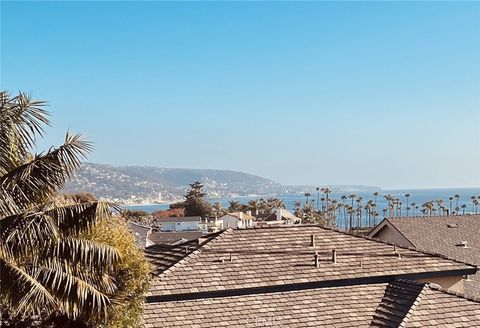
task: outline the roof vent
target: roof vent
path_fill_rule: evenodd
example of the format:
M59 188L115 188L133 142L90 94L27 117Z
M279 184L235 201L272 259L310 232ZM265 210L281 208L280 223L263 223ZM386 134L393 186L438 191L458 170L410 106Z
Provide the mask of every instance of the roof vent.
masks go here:
M319 260L319 256L318 252L315 252L314 257L314 263L315 267L319 268L320 266Z
M461 247L465 248L469 248L468 244L467 246L467 241L461 241L455 245Z
M458 224L456 223L446 223L447 227L450 228L458 228Z

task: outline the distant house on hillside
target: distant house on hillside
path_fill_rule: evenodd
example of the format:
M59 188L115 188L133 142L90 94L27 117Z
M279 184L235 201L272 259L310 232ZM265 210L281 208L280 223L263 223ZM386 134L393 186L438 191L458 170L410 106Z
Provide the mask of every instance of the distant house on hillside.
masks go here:
M201 230L200 225L202 220L200 216L195 216L191 217L173 217L157 218L154 223L159 226L161 231L196 231Z
M250 211L245 212L247 213L241 212L235 212L229 213L219 218L218 217L218 221L221 221L224 229L231 228L244 228L253 227L254 225L255 217L252 216Z
M282 208L277 208L276 211L261 219L257 223L257 225L285 225L296 224L301 223L301 218L296 217L294 214L287 210Z
M385 219L372 230L369 235L370 237L389 242L404 247L413 247L421 250L443 255L455 260L476 265L480 265L480 215L466 215L462 216L452 215L450 216L422 217L413 217L393 218ZM480 297L480 274L470 275L469 279L465 281L465 292L467 296Z

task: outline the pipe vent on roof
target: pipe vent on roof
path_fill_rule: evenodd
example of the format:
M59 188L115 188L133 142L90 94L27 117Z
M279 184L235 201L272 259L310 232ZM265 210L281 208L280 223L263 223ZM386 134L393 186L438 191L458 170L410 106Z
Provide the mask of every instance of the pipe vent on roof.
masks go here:
M456 246L465 248L469 248L468 244L467 246L467 241L461 241L454 246Z
M458 224L456 223L446 223L447 227L450 228L458 228Z

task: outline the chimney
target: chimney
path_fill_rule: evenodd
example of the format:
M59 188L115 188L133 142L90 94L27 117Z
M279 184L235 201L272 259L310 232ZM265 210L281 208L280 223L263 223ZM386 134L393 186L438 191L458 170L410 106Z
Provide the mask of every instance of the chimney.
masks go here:
M337 254L336 249L332 249L332 261L334 264L337 263Z
M315 236L313 233L311 236L311 241L310 246L315 247Z
M315 252L314 257L314 263L316 268L319 268L320 267L319 260L319 256L318 252Z
M277 208L276 211L276 217L277 221L281 221L282 219L283 213L283 209L281 208Z
M249 210L245 213L249 216L253 215L251 214L251 210Z
M239 217L242 221L243 217L243 212L240 212L239 215Z

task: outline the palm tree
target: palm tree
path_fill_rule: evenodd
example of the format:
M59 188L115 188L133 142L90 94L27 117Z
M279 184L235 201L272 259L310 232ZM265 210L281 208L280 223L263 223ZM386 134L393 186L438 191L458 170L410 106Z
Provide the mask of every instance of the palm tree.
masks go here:
M253 215L258 215L259 208L259 204L258 200L254 199L248 201L247 205L247 209L253 213L255 214Z
M472 197L471 195L472 205L473 213L476 214L477 214L477 196L473 195Z
M411 194L407 193L404 195L406 199L406 215L408 218L409 214L409 208L410 210L409 203L409 199L410 195Z
M300 218L303 218L303 212L301 204L301 201L295 201L294 204L294 215Z
M238 201L232 200L230 200L229 203L228 211L231 212L235 212L240 210L241 205Z
M319 201L320 195L319 197L320 193L320 187L318 187L316 188L317 194L317 199L316 210L319 211Z
M452 196L448 198L449 200L449 214L453 213L452 212L452 202L453 198Z
M215 217L216 218L217 218L225 214L226 213L226 209L224 208L220 202L215 202L213 206L212 207L212 211Z
M0 302L7 305L9 314L38 315L59 314L73 319L81 316L86 319L105 315L106 310L112 301L110 295L117 290L112 278L120 258L118 252L113 248L82 238L82 234L88 232L98 221L108 217L111 212L111 206L103 202L91 202L62 206L56 204L55 197L80 164L80 160L92 149L92 145L84 140L80 135L71 135L67 133L64 144L57 148L52 148L44 153L32 156L31 151L39 137L44 136L44 126L49 125L48 114L44 109L45 102L31 100L24 92L12 97L6 91L0 91L0 98L0 267Z
M463 215L465 215L466 205L467 204L462 204L461 207L463 211Z
M457 215L460 209L458 202L459 204L459 198L460 198L459 194L455 194L454 196L456 204L455 210Z
M307 192L303 195L306 197L306 203L310 202L309 201L309 197L311 196L311 194Z

